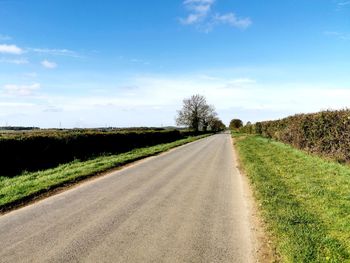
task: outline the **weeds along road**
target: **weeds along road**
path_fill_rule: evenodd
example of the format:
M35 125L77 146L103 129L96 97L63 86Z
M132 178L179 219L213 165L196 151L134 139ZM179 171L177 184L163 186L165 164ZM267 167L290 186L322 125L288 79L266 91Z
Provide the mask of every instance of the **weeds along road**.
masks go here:
M234 164L231 139L229 134L218 134L178 148L162 155L145 160L124 169L82 184L70 190L0 217L0 262L253 262L253 250L248 215L243 192L241 178Z

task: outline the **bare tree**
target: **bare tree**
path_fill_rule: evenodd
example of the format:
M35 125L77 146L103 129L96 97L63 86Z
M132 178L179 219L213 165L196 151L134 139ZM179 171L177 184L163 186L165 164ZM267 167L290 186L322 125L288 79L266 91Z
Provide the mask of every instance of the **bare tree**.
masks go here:
M197 94L192 96L189 98L183 100L183 107L178 113L176 120L177 125L183 125L188 127L196 131L203 130L207 130L211 120L216 117L217 114L213 106L207 104L205 97Z

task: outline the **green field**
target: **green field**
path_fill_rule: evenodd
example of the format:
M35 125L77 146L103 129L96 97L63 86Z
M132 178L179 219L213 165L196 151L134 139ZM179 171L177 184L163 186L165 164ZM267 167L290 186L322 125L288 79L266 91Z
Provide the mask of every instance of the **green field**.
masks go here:
M64 185L73 183L92 176L134 161L143 158L161 153L170 149L208 136L209 135L200 135L202 136L188 137L188 138L169 143L143 148L136 149L122 154L107 156L103 156L85 161L74 161L70 163L61 165L55 168L37 172L27 173L11 178L7 177L0 177L0 212L5 211L29 201L38 196Z
M350 167L320 158L295 149L290 146L254 135L234 134L236 147L238 151L242 168L251 181L257 199L262 211L263 216L267 223L268 228L280 257L281 262L350 262Z

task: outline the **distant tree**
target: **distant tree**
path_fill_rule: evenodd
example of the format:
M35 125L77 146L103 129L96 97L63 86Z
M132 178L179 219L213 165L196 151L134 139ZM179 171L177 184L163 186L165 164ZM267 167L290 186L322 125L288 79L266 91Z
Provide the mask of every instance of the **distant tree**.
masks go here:
M210 130L213 131L217 132L218 131L222 131L226 129L226 125L219 119L217 118L215 118L211 120L210 126Z
M178 111L178 114L176 120L177 125L181 125L186 126L195 131L203 130L206 131L212 119L216 117L217 114L214 107L210 105L208 105L204 96L198 94L192 96L189 98L183 100L183 105L182 109Z
M238 119L235 119L231 120L229 127L231 130L238 129L242 127L243 127L243 123L242 120Z
M38 130L41 128L37 127L30 127L14 126L3 126L5 127L0 127L0 130L18 131L24 130L22 131L31 130Z
M207 111L200 126L200 129L204 130L202 131L207 131L209 127L211 129L212 126L215 121L218 120L217 115L213 106L209 105L208 104Z
M255 126L253 125L252 124L249 120L246 124L247 125L245 125L241 128L240 129L241 132L251 134L255 132L254 130Z

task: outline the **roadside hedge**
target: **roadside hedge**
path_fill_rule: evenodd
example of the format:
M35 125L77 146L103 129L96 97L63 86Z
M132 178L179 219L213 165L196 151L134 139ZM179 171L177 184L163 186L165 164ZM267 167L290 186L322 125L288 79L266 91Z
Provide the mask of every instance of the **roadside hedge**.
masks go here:
M78 159L84 160L105 154L114 154L126 152L136 148L151 146L158 144L166 143L185 138L195 134L190 131L165 130L163 131L114 131L110 132L92 131L82 131L62 132L58 131L48 132L32 132L15 135L6 135L0 136L0 158L1 162L0 169L0 176L13 177L25 171L35 171L49 168Z
M259 122L253 125L244 126L241 130L242 132L259 134L265 137L274 139L291 145L297 148L304 150L334 159L340 162L350 162L350 110L344 110L332 111L328 110L312 114L301 114L274 121L269 121Z

